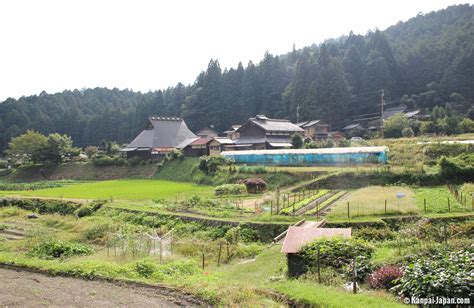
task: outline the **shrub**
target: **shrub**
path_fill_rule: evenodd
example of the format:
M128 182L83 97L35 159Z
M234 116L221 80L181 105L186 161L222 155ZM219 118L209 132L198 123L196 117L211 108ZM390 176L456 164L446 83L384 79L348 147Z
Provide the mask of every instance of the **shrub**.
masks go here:
M419 258L414 262L403 268L404 274L395 288L399 295L407 297L421 297L425 298L434 297L472 297L474 294L471 286L472 282L471 274L474 270L474 264L472 261L474 258L474 253L469 251L459 250L431 255L423 258Z
M252 166L242 165L244 166L240 166L238 170L240 174L241 173L248 173L263 174L268 172L265 166Z
M200 170L207 175L209 174L213 174L217 171L219 166L230 166L234 164L234 160L226 158L222 156L202 156L199 160L199 164L198 166L199 170Z
M92 162L94 166L111 166L115 164L115 160L113 158L109 157L96 157L94 158L93 158Z
M94 251L92 249L84 245L75 243L68 242L64 242L60 240L50 238L43 241L36 245L30 250L29 255L33 256L46 259L61 258L65 258L73 256L82 255L87 255L92 253Z
M172 277L187 276L195 274L199 272L200 268L196 262L192 261L174 261L169 263L158 266L152 275L151 278L158 281L162 281L168 277Z
M365 227L355 230L355 237L358 238L368 241L379 241L392 240L395 238L395 234L391 231L391 229L387 227L381 228L368 227Z
M6 230L6 229L10 228L10 225L2 223L0 223L0 231Z
M106 202L107 201L96 201L89 205L84 205L79 208L75 211L75 215L79 218L80 218L92 215L94 213L102 207Z
M365 256L359 256L356 260L356 277L357 281L364 281L365 278L372 272L373 268L373 266L369 258ZM349 263L343 267L343 271L347 280L352 280L353 278L353 262Z
M225 185L216 186L214 190L216 195L221 195L234 194L232 195L242 194L246 192L246 186L242 184L223 184Z
M0 169L6 169L8 165L7 161L0 160Z
M455 180L455 179L467 182L471 182L474 181L474 153L466 153L453 158L442 157L439 162L440 169L440 173L443 178L447 180Z
M32 199L0 199L0 207L13 206L27 210L32 211L36 211L42 214L51 214L70 215L74 213L81 205L70 201L54 200Z
M449 157L453 156L457 156L464 153L468 153L474 151L474 145L458 144L449 144L437 143L435 144L431 144L425 147L424 152L427 157L431 159L437 159L443 156Z
M387 290L395 286L395 281L403 276L403 271L401 267L391 265L387 265L380 268L375 271L369 276L368 283L371 288L376 289L383 289Z
M243 258L254 258L264 250L264 246L254 243L247 245L242 245L238 247L236 252L236 256Z
M351 263L355 257L363 257L370 258L374 250L372 246L362 241L351 238L346 238L336 237L334 238L322 238L307 245L300 251L300 255L303 259L306 265L310 268L314 267L317 263L317 252L320 248L320 258L321 264L335 268L341 268Z
M106 240L106 236L110 229L110 225L107 223L102 223L98 224L95 224L89 227L83 231L83 235L82 236L83 240L94 243L105 244Z
M133 157L129 159L128 158L128 162L131 166L135 166L141 163L142 163L143 159L137 156L135 156Z
M407 127L403 128L403 129L401 133L403 137L410 138L414 136L414 132L412 128L410 127Z
M158 267L156 263L149 259L146 259L135 262L133 266L133 269L140 277L149 278L157 271Z

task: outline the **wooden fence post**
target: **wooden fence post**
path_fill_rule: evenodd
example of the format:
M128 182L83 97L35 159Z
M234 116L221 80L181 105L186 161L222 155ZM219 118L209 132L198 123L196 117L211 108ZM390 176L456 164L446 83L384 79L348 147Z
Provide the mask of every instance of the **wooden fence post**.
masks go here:
M222 247L222 243L219 244L218 258L218 262L217 266L220 266L221 256Z
M425 198L423 199L424 203L424 212L426 213L427 212L426 203L426 199Z
M350 213L349 206L349 202L347 202L347 214L349 220L350 218Z
M385 207L385 216L387 213L387 200L385 200L385 205L384 203Z
M316 212L318 220L319 220L320 213L319 212L319 201L316 201Z
M353 261L353 274L352 272L353 276L353 293L356 294L357 292L357 278L356 280L357 276L356 267L357 266L356 261L356 256Z
M206 254L202 253L202 267L203 271L205 267L205 255Z
M273 212L273 200L271 200L270 203L271 207L270 216L272 216Z
M321 283L320 268L320 248L318 248L317 255L317 271L318 283Z
M450 199L448 196L448 212L450 212Z

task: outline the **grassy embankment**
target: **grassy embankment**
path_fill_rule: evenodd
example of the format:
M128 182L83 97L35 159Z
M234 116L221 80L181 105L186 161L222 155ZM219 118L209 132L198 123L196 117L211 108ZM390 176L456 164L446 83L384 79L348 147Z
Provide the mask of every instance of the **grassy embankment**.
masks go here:
M235 172L230 172L227 167L220 167L218 171L212 175L205 175L198 167L199 160L196 158L186 158L184 159L171 161L167 162L161 167L157 171L154 176L155 179L183 182L190 182L207 185L215 186L227 183L236 183L240 180L248 178L257 177L261 178L268 184L268 188L272 190L281 187L286 187L297 183L301 181L308 180L316 177L323 172L307 170L303 172L291 172L291 171L259 166L255 167L237 166Z
M21 167L11 174L3 178L4 181L13 182L29 182L51 180L61 180L65 179L69 180L88 181L106 180L131 178L144 179L151 178L155 172L157 167L156 164L150 164L130 166L95 166L91 163L66 163L61 165L45 167L40 165L30 166L25 166Z

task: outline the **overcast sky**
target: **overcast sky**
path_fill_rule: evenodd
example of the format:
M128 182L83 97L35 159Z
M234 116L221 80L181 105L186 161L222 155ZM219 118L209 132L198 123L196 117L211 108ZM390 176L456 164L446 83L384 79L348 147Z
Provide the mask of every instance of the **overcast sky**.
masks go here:
M180 81L186 84L193 82L199 72L205 69L211 58L218 59L222 67L235 67L241 60L245 65L249 60L259 62L267 50L273 54L282 54L291 50L293 43L299 48L346 34L351 30L358 34L364 34L369 30L377 28L382 30L400 21L404 21L418 14L441 9L453 4L473 2L471 1L429 0L395 1L368 0L348 1L297 1L253 0L217 1L199 0L181 1L177 0L161 1L131 0L127 1L111 0L1 0L0 5L0 101L7 98L38 94L43 90L49 93L70 89L89 87L129 88L139 91L155 90L174 85Z

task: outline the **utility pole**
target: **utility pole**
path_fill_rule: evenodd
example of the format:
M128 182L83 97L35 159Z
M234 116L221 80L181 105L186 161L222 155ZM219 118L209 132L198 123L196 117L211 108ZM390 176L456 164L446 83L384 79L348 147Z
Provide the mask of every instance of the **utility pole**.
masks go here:
M384 89L382 89L381 92L381 137L383 140L384 136Z
M299 109L300 109L299 105L297 105L296 110L296 115L297 121L295 122L299 123Z

